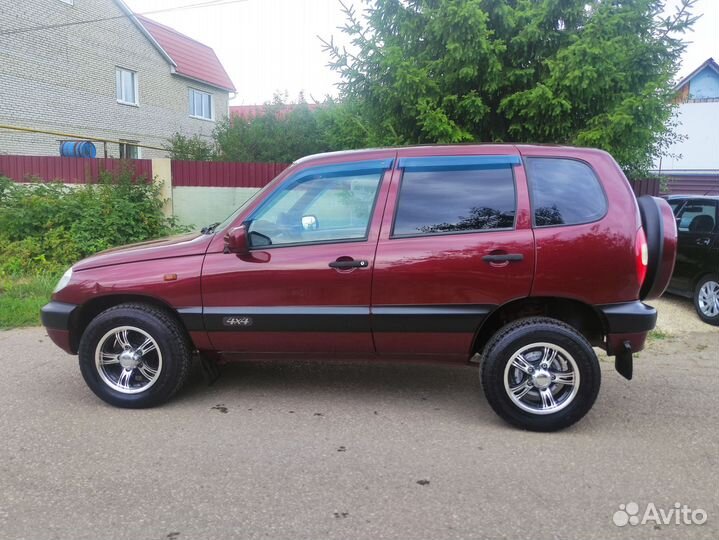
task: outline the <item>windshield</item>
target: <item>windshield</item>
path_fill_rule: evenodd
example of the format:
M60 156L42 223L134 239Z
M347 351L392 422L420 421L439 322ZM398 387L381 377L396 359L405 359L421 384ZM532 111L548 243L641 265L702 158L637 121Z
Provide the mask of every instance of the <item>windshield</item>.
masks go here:
M264 187L260 189L251 196L234 211L224 220L218 223L214 223L209 226L211 230L210 234L216 231L220 231L226 228L261 194L271 186L275 184L279 175Z
M252 203L265 189L265 188L260 189L251 196L234 211L224 220L217 224L213 224L212 228L212 232L224 229L230 225L248 205Z

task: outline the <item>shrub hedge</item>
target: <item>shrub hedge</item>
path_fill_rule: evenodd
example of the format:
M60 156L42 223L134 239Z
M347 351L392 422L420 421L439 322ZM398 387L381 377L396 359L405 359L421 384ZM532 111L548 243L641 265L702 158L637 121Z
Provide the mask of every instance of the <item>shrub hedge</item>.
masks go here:
M114 176L109 173L102 173L97 184L67 186L60 183L33 182L19 185L0 175L0 276L12 276L45 273L58 273L81 258L111 247L160 237L184 231L173 218L163 216L159 185L142 181L133 181L129 170Z

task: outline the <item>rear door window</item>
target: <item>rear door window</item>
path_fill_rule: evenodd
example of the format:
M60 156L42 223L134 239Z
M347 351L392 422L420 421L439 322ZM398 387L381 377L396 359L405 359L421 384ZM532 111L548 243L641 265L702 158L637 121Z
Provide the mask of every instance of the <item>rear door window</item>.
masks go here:
M535 227L584 224L599 220L606 214L607 206L605 194L593 170L585 162L564 158L526 158L525 163L529 184Z
M473 231L480 232L513 228L516 208L514 176L510 165L500 167L441 170L408 170L403 173L392 236L397 237L468 232Z

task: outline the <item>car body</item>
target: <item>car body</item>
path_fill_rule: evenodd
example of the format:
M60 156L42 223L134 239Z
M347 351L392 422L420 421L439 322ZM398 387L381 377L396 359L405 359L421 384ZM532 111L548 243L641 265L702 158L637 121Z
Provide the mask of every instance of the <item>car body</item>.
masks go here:
M593 345L617 356L617 369L631 379L632 353L642 349L657 312L641 301L663 293L672 268L676 243L674 220L667 203L655 198L644 203L654 210L641 212L625 176L609 153L592 149L530 145L468 145L394 148L321 154L298 160L243 207L208 234L189 235L106 251L77 263L43 310L43 321L52 340L69 353L79 353L86 380L101 398L120 406L147 406L164 400L173 392L146 387L160 365L175 362L167 355L155 361L143 386L128 380L141 364L141 345L127 343L128 331L113 338L112 328L139 328L134 340L146 341L154 335L140 323L129 325L138 306L163 318L190 350L220 362L245 357L284 357L391 359L429 359L440 362L466 362L479 355L492 365L508 328L510 345L528 328L522 321L536 319L547 336L583 342L577 356L589 355ZM584 415L550 407L523 411L522 400L509 398L521 416L504 415L510 422L532 429L558 429ZM516 383L532 369L535 401L548 392L546 380L557 375L535 365L512 375ZM585 379L599 378L595 357ZM585 386L590 407L599 387ZM95 323L108 329L105 337L94 334ZM152 354L159 355L163 345L154 339ZM566 381L564 401L572 384Z
M669 292L692 298L699 316L707 323L719 326L719 196L673 195L667 198L676 218L678 233L678 244L675 268L668 288Z

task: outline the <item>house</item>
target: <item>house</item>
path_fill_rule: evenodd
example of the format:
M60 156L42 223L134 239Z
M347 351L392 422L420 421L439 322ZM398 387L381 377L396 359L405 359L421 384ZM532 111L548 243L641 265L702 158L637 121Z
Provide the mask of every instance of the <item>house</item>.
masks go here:
M132 12L122 0L0 0L0 125L49 131L55 134L31 133L0 129L0 154L58 155L60 140L104 139L110 142L95 141L99 156L136 158L164 157L166 153L162 148L173 133L210 136L218 120L228 115L228 104L235 87L212 49L166 26Z
M705 194L719 195L719 65L713 58L709 58L675 86L677 95L676 132L684 138L676 142L667 150L670 155L655 161L655 172L668 178L668 185L670 193Z

